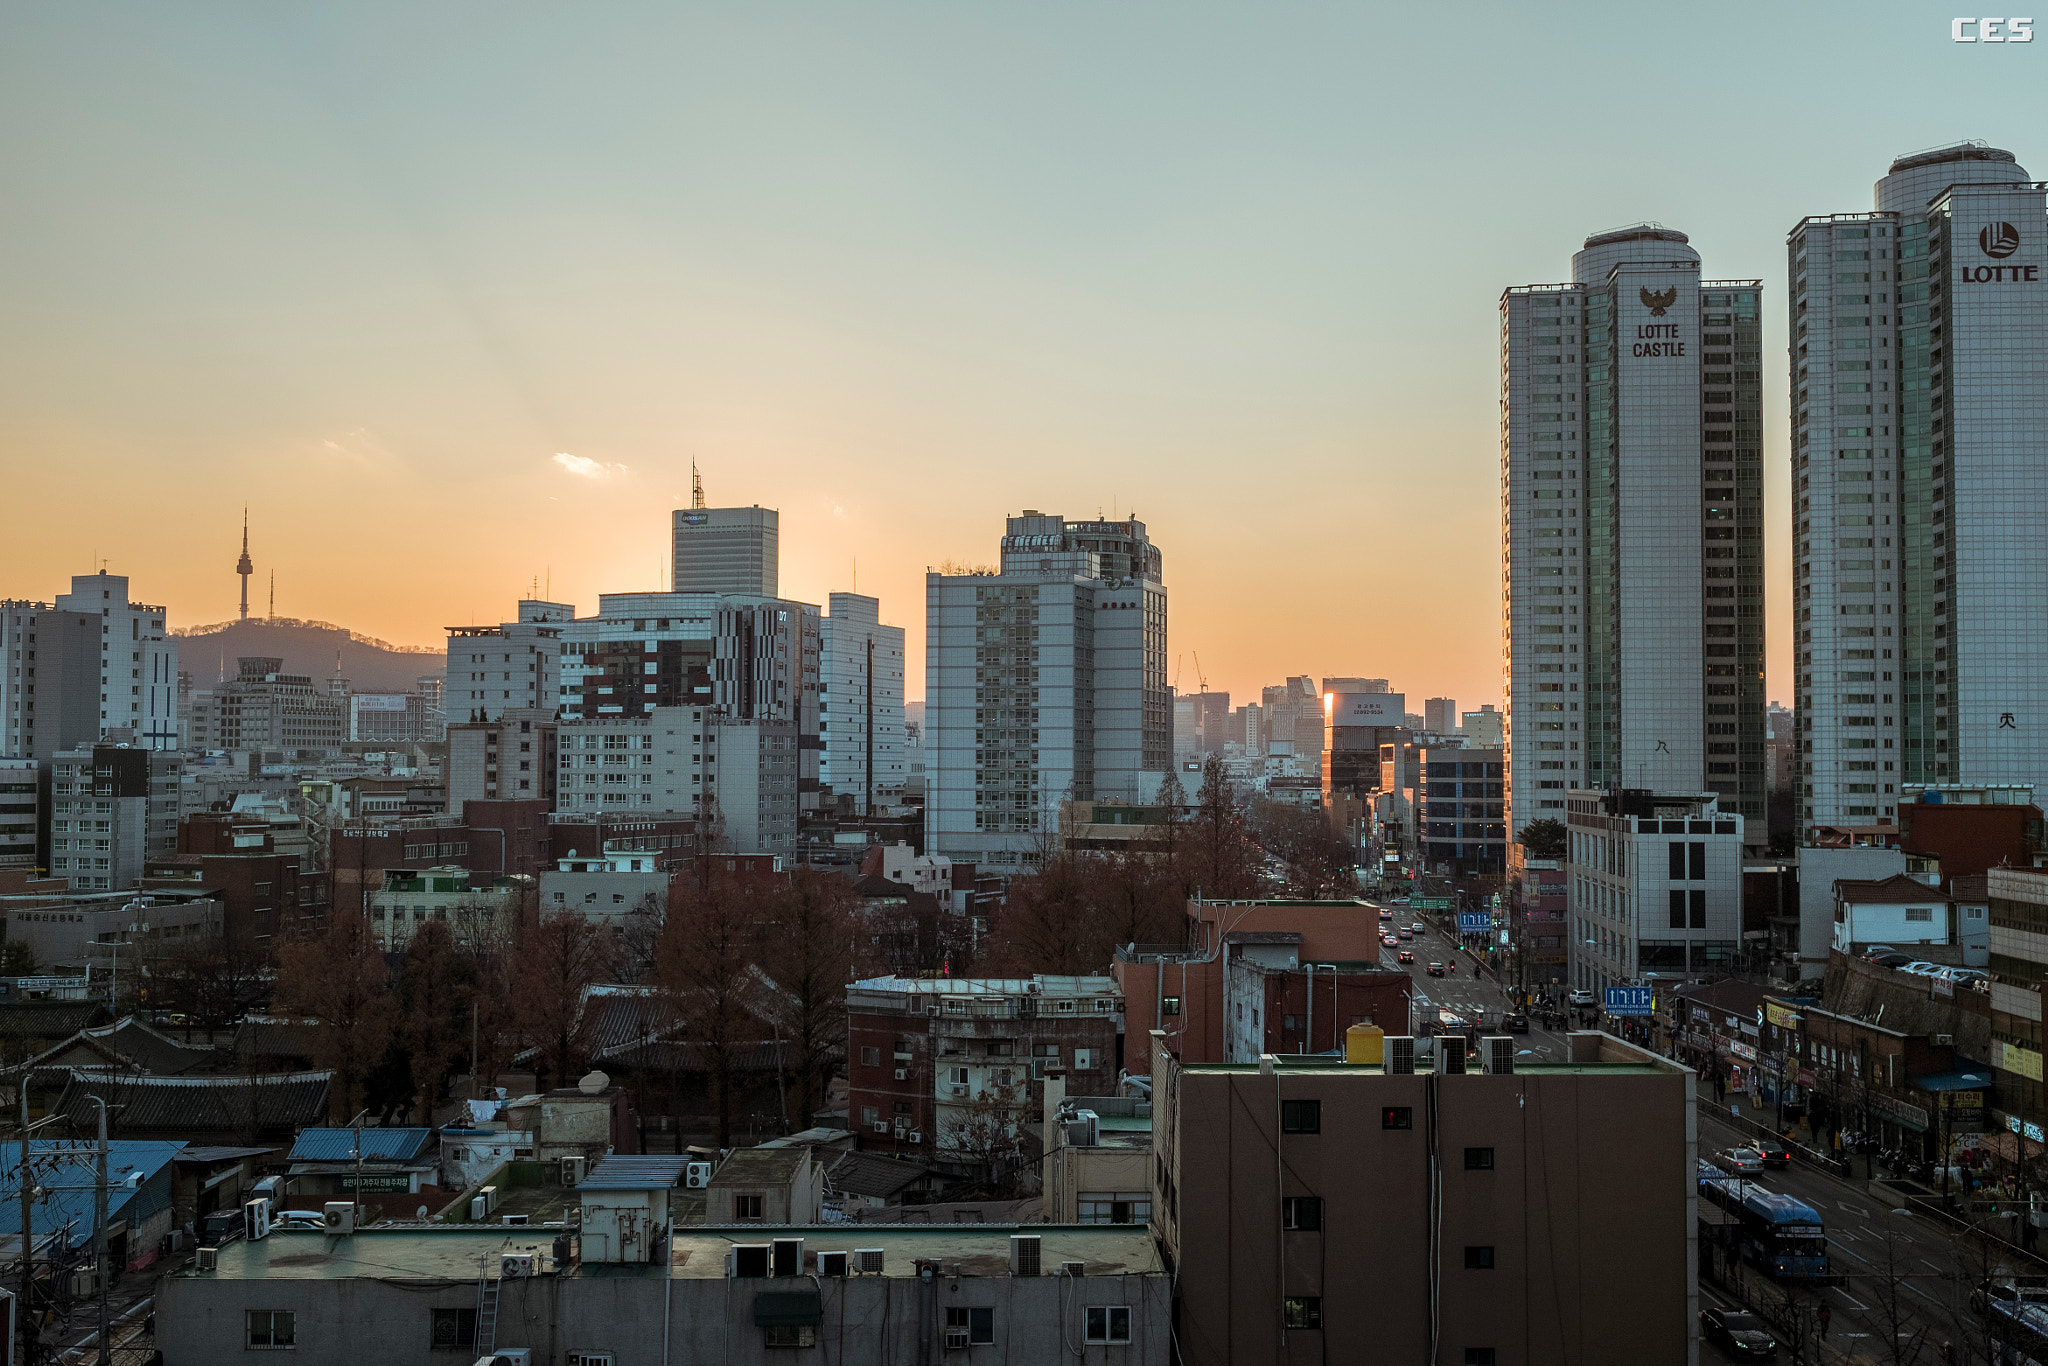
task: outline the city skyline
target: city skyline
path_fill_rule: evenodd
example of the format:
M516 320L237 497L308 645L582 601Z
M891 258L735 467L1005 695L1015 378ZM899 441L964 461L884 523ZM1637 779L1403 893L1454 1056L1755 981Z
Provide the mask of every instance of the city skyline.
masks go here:
M1762 278L1766 300L1785 299L1785 232L1810 213L1856 210L1893 157L1974 135L2039 164L2010 111L2037 54L1952 44L1946 18L1896 5L1813 17L1831 59L1752 40L1783 18L1761 7L1683 18L1588 8L1572 24L1502 13L1452 42L1427 15L1180 16L1166 35L1141 15L1075 20L874 10L860 26L817 17L627 15L602 32L532 9L488 33L393 7L264 27L223 9L102 26L54 8L17 17L0 103L23 136L5 156L21 194L0 279L13 305L0 323L0 445L25 505L63 507L67 489L94 489L92 517L39 517L13 530L3 562L16 591L43 597L104 561L181 627L234 619L241 505L250 502L259 594L276 572L280 612L431 647L445 626L502 622L531 585L588 613L601 593L659 590L694 455L713 505L779 509L784 596L821 605L836 590L879 596L885 619L913 623L927 566L981 559L1002 518L1030 507L1137 514L1176 548L1168 667L1244 698L1289 673L1391 675L1406 693L1498 702L1496 299L1508 284L1557 278L1560 249L1601 227L1652 219L1686 231L1722 278ZM1769 699L1792 702L1784 316L1763 314ZM1910 66L1928 99L1838 128L1824 156L1776 156L1783 129L1814 109L1866 98L1857 70ZM1746 89L1641 56L1741 40L1755 61ZM1561 75L1599 51L1618 62L1596 96ZM924 640L911 630L904 667L913 701L922 692ZM1611 175L1575 176L1595 125ZM1704 127L1695 100L1727 100Z

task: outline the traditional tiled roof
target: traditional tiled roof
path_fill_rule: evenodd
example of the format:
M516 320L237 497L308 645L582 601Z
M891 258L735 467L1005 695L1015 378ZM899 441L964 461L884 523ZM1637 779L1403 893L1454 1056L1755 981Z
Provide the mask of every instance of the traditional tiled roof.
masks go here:
M755 1147L736 1149L715 1169L711 1185L716 1186L747 1185L778 1185L794 1179L809 1159L809 1149L796 1147L767 1149Z
M1874 880L1838 879L1833 886L1837 899L1847 904L1910 904L1943 901L1947 899L1939 889L1905 874L1896 874L1886 878Z
M603 1061L620 1067L661 1072L688 1072L709 1070L713 1062L711 1045L688 1041L668 1041L617 1049L593 1061ZM765 1040L727 1045L727 1064L732 1070L742 1072L772 1072L789 1065L786 1045L776 1040Z
M38 1070L56 1066L111 1066L164 1075L180 1075L206 1068L221 1056L214 1049L183 1044L163 1035L131 1014L113 1023L82 1030L8 1071Z
M130 1074L103 1069L72 1068L68 1085L52 1109L68 1115L75 1124L95 1123L96 1108L88 1098L98 1096L115 1109L113 1123L120 1131L168 1133L192 1138L261 1133L292 1133L325 1117L332 1074L325 1071L237 1077L168 1077Z
M92 1001L29 1001L0 1003L0 1036L15 1037L63 1038L83 1029L104 1023L111 1018L104 1006Z
M839 1193L884 1199L895 1196L931 1173L931 1168L924 1163L890 1158L871 1153L847 1152L842 1154L828 1167L826 1176L828 1188Z

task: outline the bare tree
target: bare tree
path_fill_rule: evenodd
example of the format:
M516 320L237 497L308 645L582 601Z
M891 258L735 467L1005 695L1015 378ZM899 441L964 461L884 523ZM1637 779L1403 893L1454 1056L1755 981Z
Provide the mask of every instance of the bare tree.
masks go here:
M385 962L365 917L347 910L331 913L326 930L317 937L287 944L278 954L277 998L288 1014L317 1022L315 1060L335 1072L332 1112L345 1118L362 1108L368 1078L386 1054L393 1037L393 1004Z
M657 949L655 975L675 1017L682 1022L685 1039L703 1048L715 1117L715 1144L730 1147L733 1104L733 1083L740 1047L759 1041L763 1030L753 1011L762 988L755 968L761 945L762 905L748 887L714 870L699 882L680 880L672 887L670 912Z
M1224 769L1220 757L1212 754L1205 760L1202 782L1188 820L1184 823L1177 856L1183 891L1190 896L1198 893L1209 900L1236 900L1258 895L1257 854L1245 825L1241 795Z
M597 981L604 951L595 926L575 912L561 912L521 927L514 944L507 984L512 999L514 1024L520 1036L538 1049L537 1070L544 1086L567 1086L579 1076L590 1054L593 1020L583 1007L587 988Z
M821 1107L837 1060L843 1055L846 1036L845 991L852 972L854 938L857 932L850 889L841 878L809 868L801 868L771 898L771 919L761 966L773 984L768 1006L797 1083L797 1113L806 1118Z
M1014 1082L1005 1083L997 1071L988 1086L963 1103L952 1105L939 1127L938 1143L948 1155L983 1175L980 1184L985 1199L1002 1199L1014 1196L1023 1166L1022 1125L1029 1116L1028 1087Z
M474 982L457 950L448 922L436 918L420 925L409 941L398 983L399 1035L407 1055L413 1100L431 1123L435 1107L444 1098L448 1077L466 1039Z

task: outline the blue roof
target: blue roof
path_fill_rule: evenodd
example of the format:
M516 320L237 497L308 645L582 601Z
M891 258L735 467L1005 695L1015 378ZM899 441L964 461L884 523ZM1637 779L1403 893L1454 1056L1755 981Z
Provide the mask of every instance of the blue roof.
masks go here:
M362 1160L375 1162L408 1162L419 1158L434 1133L430 1128L321 1128L309 1128L300 1132L287 1158L294 1162L343 1162L356 1160L359 1132Z
M1822 1216L1810 1206L1787 1194L1752 1188L1743 1194L1742 1203L1745 1208L1776 1225L1822 1225Z
M46 1193L31 1201L31 1226L38 1240L70 1224L74 1244L88 1240L92 1234L96 1159L89 1141L59 1156L48 1143L39 1140L32 1145L33 1185ZM126 1222L125 1212L140 1192L127 1182L139 1173L145 1182L161 1173L186 1144L172 1141L111 1140L109 1144L109 1227ZM0 1200L15 1213L18 1240L20 1144L17 1140L0 1143Z

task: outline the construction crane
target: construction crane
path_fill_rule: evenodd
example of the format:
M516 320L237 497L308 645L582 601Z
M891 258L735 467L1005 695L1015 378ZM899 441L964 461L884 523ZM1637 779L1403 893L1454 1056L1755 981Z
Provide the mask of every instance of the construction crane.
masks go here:
M1199 688L1202 693L1206 693L1207 689L1206 678L1201 669L1198 652L1193 652L1193 658L1197 672Z
M1174 675L1172 685L1172 689L1177 695L1178 689L1178 681L1181 671L1182 657L1177 655Z

